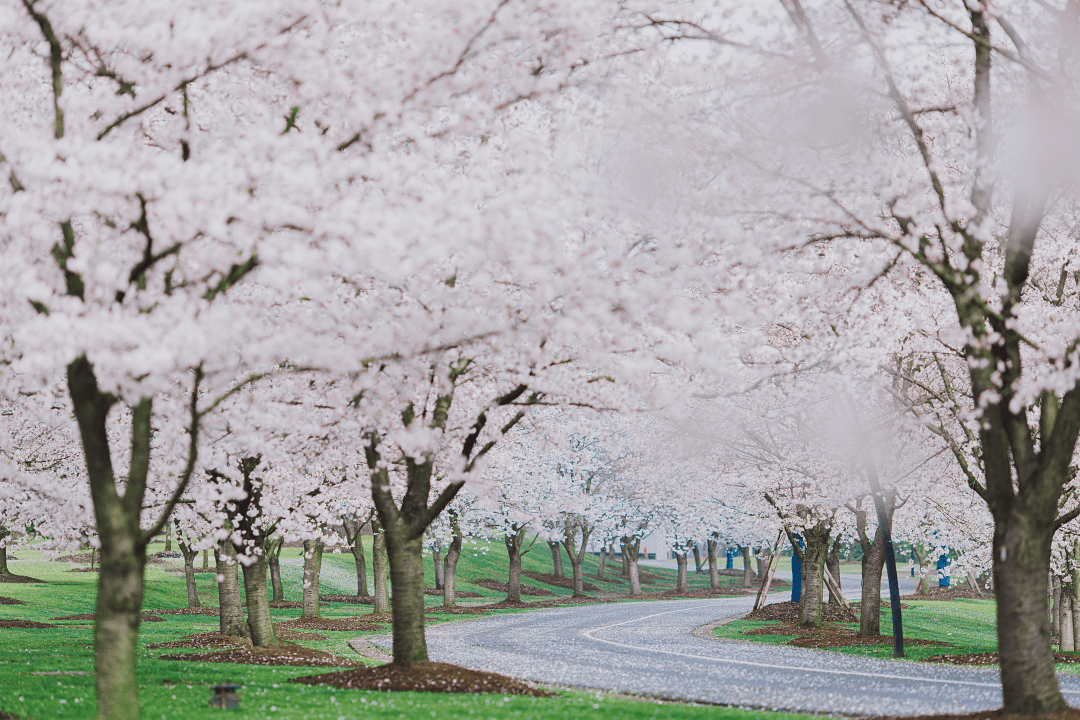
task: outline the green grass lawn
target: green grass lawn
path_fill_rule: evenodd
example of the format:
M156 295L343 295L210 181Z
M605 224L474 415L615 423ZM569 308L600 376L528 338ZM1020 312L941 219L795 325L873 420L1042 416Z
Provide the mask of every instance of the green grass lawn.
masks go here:
M545 719L581 717L583 710L599 720L669 718L738 720L756 718L776 720L806 716L634 700L601 693L562 691L554 698L489 695L460 695L353 691L284 683L289 678L324 672L328 669L166 661L159 655L189 650L147 650L147 644L174 640L185 634L217 630L216 617L171 615L164 621L141 624L140 693L146 720L219 717L221 712L206 707L211 686L221 683L241 684L241 710L231 711L229 717L292 720L358 718L498 718ZM54 623L59 629L0 629L0 710L24 719L92 718L95 713L91 623L51 620L57 616L94 612L96 573L70 573L68 563L47 562L39 550L19 549L10 570L46 581L42 584L0 584L0 594L22 600L29 605L0 606L0 617ZM459 567L459 588L483 593L491 601L503 596L467 582L476 576L505 580L506 550L496 544L465 548ZM149 566L146 575L145 611L186 606L183 576L160 566ZM351 554L324 556L323 593L355 593L355 571ZM282 570L287 600L300 600L300 549L285 549ZM371 663L355 654L345 643L361 632L319 632L331 639L302 644ZM551 572L551 551L539 542L523 563L526 570ZM325 617L348 617L371 611L369 607L334 603L322 606ZM213 573L199 574L198 583L206 605L217 605ZM674 585L674 571L663 569L654 571L664 578L645 590L668 590ZM276 620L298 617L300 610L273 610ZM708 586L708 576L692 576L692 587ZM625 592L628 587L607 582L604 592ZM430 559L427 564L428 584L434 584ZM587 572L596 572L596 558L590 558ZM437 615L441 621L460 620L459 616ZM565 589L550 587L558 596L571 594ZM441 603L440 597L429 597L429 604Z

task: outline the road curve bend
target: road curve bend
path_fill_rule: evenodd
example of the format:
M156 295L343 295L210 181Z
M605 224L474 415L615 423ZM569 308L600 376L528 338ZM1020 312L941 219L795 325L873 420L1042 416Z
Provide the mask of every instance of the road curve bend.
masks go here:
M752 597L715 600L682 600L573 606L449 623L427 629L430 659L541 682L710 703L790 711L857 715L967 712L1001 707L1001 693L997 670L854 657L831 652L693 637L692 630L751 610ZM1064 675L1058 677L1069 702L1080 705L1080 677Z

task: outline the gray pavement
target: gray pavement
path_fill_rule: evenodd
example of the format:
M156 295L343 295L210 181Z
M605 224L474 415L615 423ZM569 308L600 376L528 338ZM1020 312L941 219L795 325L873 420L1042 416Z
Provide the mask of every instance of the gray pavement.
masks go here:
M1001 694L997 671L933 664L863 658L821 651L719 640L693 636L693 629L749 611L754 599L742 597L717 600L683 600L589 605L550 609L450 623L429 628L428 640L431 659L541 682L711 703L780 710L844 714L912 714L983 710L1001 706ZM1071 703L1080 703L1080 677L1060 676L1062 687ZM389 638L373 638L377 644L389 644ZM777 593L773 601L785 599Z

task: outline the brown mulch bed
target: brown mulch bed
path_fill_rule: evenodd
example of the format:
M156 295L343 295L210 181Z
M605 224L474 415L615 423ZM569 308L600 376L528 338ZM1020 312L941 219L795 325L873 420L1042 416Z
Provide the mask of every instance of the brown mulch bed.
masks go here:
M193 572L197 574L202 573L216 573L216 568L209 568L211 567L205 568L199 567L193 569ZM183 572L181 569L181 573Z
M160 659L185 661L246 664L280 666L325 667L360 667L363 663L287 642L273 647L236 647L208 653L189 653L160 656Z
M937 588L932 593L902 596L907 600L929 600L948 601L960 599L992 599L992 594L987 593L979 594L974 590L964 587L950 587L946 588Z
M886 609L891 609L891 601L882 601L879 608ZM849 604L854 608L861 608L861 601L854 601ZM901 602L900 605L901 609L910 609L912 606L908 604Z
M474 584L491 590L505 593L508 592L508 583L486 578L477 578L470 581ZM549 596L554 595L553 591L521 583L521 594L528 596Z
M470 591L455 590L455 596L458 598L464 598L468 599L477 598L483 598L482 594ZM425 595L432 596L443 596L443 591L430 588L425 588L424 591Z
M26 629L39 629L56 628L61 626L31 621L12 619L0 619L0 628L9 629L15 629L19 628Z
M503 675L469 669L445 663L426 662L400 666L389 664L377 667L366 667L349 671L294 678L287 681L311 685L329 685L337 688L348 689L458 693L491 693L507 695L526 695L536 697L551 697L555 693Z
M45 583L46 581L27 576L12 574L0 574L0 583Z
M352 595L320 595L320 602L326 603L331 602L372 605L374 604L374 597L369 595L368 596Z
M1007 714L1001 709L959 714L943 714L912 716L886 716L877 718L874 720L1080 720L1080 709L1074 708L1068 708L1064 710L1034 715Z
M988 652L986 653L946 655L937 655L928 657L923 661L963 665L997 665L999 661L997 652ZM1071 654L1054 652L1054 663L1080 663L1080 656Z
M791 625L798 625L798 603L790 601L766 605L762 608L743 617L748 620L781 622ZM858 622L858 618L852 613L837 605L826 603L823 606L823 621L830 622Z
M1 711L0 712L0 720L19 720L19 716Z
M485 610L480 607L469 607L455 606L450 608L442 607L435 607L425 610L428 612L433 612L449 614L484 614Z
M56 620L82 620L91 621L95 620L95 613L86 613L84 614L80 614L50 618ZM156 615L146 614L142 614L140 618L142 622L164 622L164 618Z
M74 562L90 564L92 561L96 562L98 558L97 558L96 554L86 552L84 553L73 554L57 557L55 562Z
M574 589L572 577L559 577L551 573L541 573L529 571L525 571L523 574L533 580L566 589L572 590ZM586 581L582 584L584 592L600 592L600 588Z
M247 637L226 636L216 632L207 632L183 636L179 640L148 645L147 649L206 648L251 647L251 640ZM327 636L281 628L275 623L275 633L280 641L316 641L329 640Z
M384 623L392 623L392 613L368 613L366 614L357 616L355 620L362 621Z
M280 623L276 623L275 627L346 632L379 632L386 629L384 625L361 621L354 618L335 619L325 618L298 618ZM309 633L304 634L310 637Z
M785 644L797 647L808 648L829 648L874 645L893 645L894 637L882 635L859 637L854 630L837 625L827 623L819 627L802 627L795 625L770 625L741 633L748 636L765 635L797 636ZM923 645L947 647L948 643L924 640L905 638L904 645Z
M187 608L164 609L157 609L152 612L156 615L190 615L219 616L220 612L218 608L212 607L185 607Z
M303 605L302 602L296 601L281 601L277 602L270 602L268 606L272 609L302 609Z
M69 572L77 572L84 573L95 572L93 573L99 572L99 568L95 567L74 567L69 569Z
M23 601L13 598L4 596L0 596L0 605L17 605L28 604Z

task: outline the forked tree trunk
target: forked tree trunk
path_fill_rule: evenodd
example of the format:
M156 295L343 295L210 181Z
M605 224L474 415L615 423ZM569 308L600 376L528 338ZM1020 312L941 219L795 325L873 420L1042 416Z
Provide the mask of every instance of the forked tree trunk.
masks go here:
M424 626L423 536L411 537L399 530L384 528L391 584L393 591L392 613L393 631L393 663L397 665L428 661Z
M687 554L685 550L674 552L677 563L677 577L675 591L677 593L686 593L688 585L687 568Z
M715 590L720 588L718 559L717 555L718 547L718 542L715 540L708 540L707 545L707 556L709 569L710 583L710 587Z
M304 564L302 606L301 618L320 618L320 580L323 549L323 544L321 540L304 540Z
M860 530L860 540L863 550L861 565L861 592L859 636L865 637L881 635L880 613L881 607L881 580L885 559L884 529L878 524L872 542L865 534L864 530Z
M801 594L798 611L799 625L806 627L817 627L822 625L823 617L823 594L824 586L823 575L829 547L829 526L820 521L814 528L802 532L804 543L801 561Z
M378 520L372 520L373 532L373 557L372 561L374 577L373 587L374 605L373 612L378 613L387 613L391 612L389 593L389 573L386 538L386 534Z
M267 559L271 582L272 601L275 603L284 602L283 586L280 571L280 555L282 551L284 540L283 536L269 541L267 545Z
M558 541L549 541L548 543L552 555L553 565L553 574L558 578L564 578L564 574L561 551L560 542Z
M573 585L573 592L572 597L576 598L585 597L584 584L584 573L583 566L590 535L592 530L583 525L581 526L582 538L580 546L576 546L577 527L569 528L563 541L563 545L570 559L572 569Z
M350 544L354 559L357 581L357 596L368 596L366 560L362 540L362 525L358 519L345 517L343 522Z
M622 543L623 559L626 564L630 585L630 596L642 595L638 564L638 556L640 545L640 539L632 539L628 537L624 537Z
M248 633L242 611L237 563L232 543L226 540L219 543L219 547L215 549L216 575L218 587L219 613L219 632L223 635L231 637L246 637Z
M447 548L443 563L444 569L443 602L445 608L455 607L456 602L456 570L462 547L462 536L460 531L455 531L453 538Z
M695 542L692 547L695 566L695 574L699 574L703 573L703 562L699 547L697 542Z
M509 565L506 602L521 602L521 546L524 539L526 528L520 527L511 532L504 535L504 541L508 554Z
M752 560L750 548L747 546L741 547L741 552L744 566L742 586L745 587L753 586L755 574L753 569L751 560Z
M432 557L434 569L435 590L442 590L444 586L444 570L442 560L441 545L437 540L432 547Z
M200 607L201 604L198 598L197 588L195 580L194 561L198 554L198 551L194 549L188 544L178 538L178 546L183 556L185 577L188 601L188 607L192 608L196 607Z
M269 574L267 561L261 545L255 544L248 551L254 555L254 562L246 565L241 562L244 578L245 594L247 603L248 617L247 623L250 637L254 647L266 647L279 645L273 626L268 597Z

